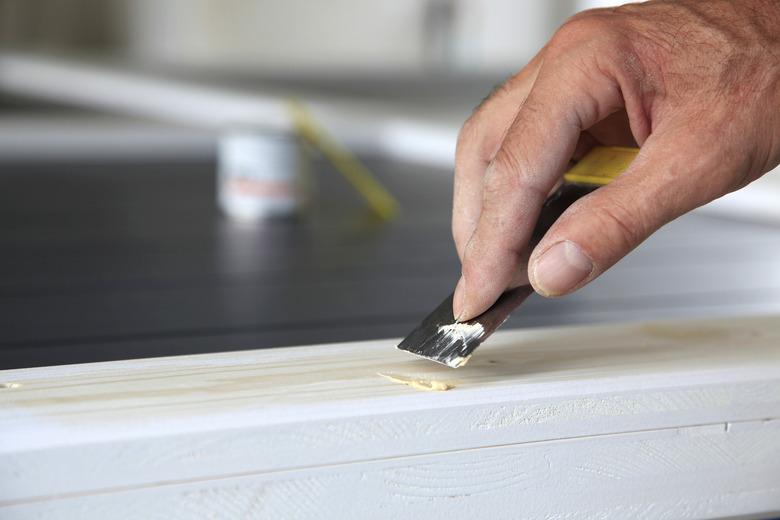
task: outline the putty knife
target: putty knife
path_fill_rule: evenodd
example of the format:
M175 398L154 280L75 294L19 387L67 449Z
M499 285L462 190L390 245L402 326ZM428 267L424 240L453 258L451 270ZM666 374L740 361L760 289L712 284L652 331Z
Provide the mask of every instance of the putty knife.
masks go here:
M507 291L484 313L469 321L460 323L455 320L452 309L453 295L449 296L408 335L396 348L456 369L466 364L476 348L507 320L511 312L534 291L529 284ZM624 171L639 151L633 148L611 147L596 147L564 175L564 183L544 203L527 251L533 248L562 213L579 198L608 183Z

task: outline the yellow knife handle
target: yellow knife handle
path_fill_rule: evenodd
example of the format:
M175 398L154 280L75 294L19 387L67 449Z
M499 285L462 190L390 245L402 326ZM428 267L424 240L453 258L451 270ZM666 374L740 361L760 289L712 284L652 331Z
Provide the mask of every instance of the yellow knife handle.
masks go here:
M589 152L568 171L564 175L564 179L569 182L599 185L607 184L626 170L639 152L639 148L617 147L595 147Z
M635 148L611 147L596 147L591 151L564 175L565 182L545 201L533 233L529 250L537 244L553 224L567 208L577 200L598 188L609 183L625 171L636 156L639 150Z

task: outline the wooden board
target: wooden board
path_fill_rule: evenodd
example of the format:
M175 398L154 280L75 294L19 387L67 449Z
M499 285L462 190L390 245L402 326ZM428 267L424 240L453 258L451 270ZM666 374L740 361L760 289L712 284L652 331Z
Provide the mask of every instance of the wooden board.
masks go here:
M469 365L456 371L396 352L391 340L0 371L0 518L400 518L698 518L767 513L780 510L780 316L499 332L483 346ZM377 372L444 381L456 387L446 392L423 392L385 380Z

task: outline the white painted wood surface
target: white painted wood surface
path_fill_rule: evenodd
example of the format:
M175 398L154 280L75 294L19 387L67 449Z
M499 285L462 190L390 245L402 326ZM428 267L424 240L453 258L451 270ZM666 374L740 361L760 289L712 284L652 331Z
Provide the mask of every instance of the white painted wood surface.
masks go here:
M728 320L509 331L496 334L465 368L454 370L411 358L393 349L394 340L7 371L0 375L0 518L427 518L431 519L476 518L705 518L767 513L780 510L780 316ZM445 381L456 386L448 392L421 392L380 378L378 371Z

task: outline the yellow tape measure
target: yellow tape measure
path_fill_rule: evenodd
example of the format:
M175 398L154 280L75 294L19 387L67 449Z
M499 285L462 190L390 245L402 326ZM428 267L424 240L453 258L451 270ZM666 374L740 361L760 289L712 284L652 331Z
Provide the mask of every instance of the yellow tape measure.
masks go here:
M297 133L321 152L363 197L376 214L384 219L389 220L397 215L399 206L396 200L358 159L345 148L337 143L323 128L319 126L304 105L298 101L292 99L289 104L291 116ZM596 185L606 185L626 170L638 153L638 148L620 147L595 147L563 176L566 182Z
M619 147L595 147L563 176L567 182L586 184L605 185L612 181L626 170L639 152L639 148Z
M389 191L376 179L368 168L354 155L346 148L338 143L325 129L318 124L303 103L292 99L289 103L289 108L295 130L300 137L308 142L322 153L324 157L328 159L335 168L365 200L374 213L384 220L391 220L399 213L399 204Z

